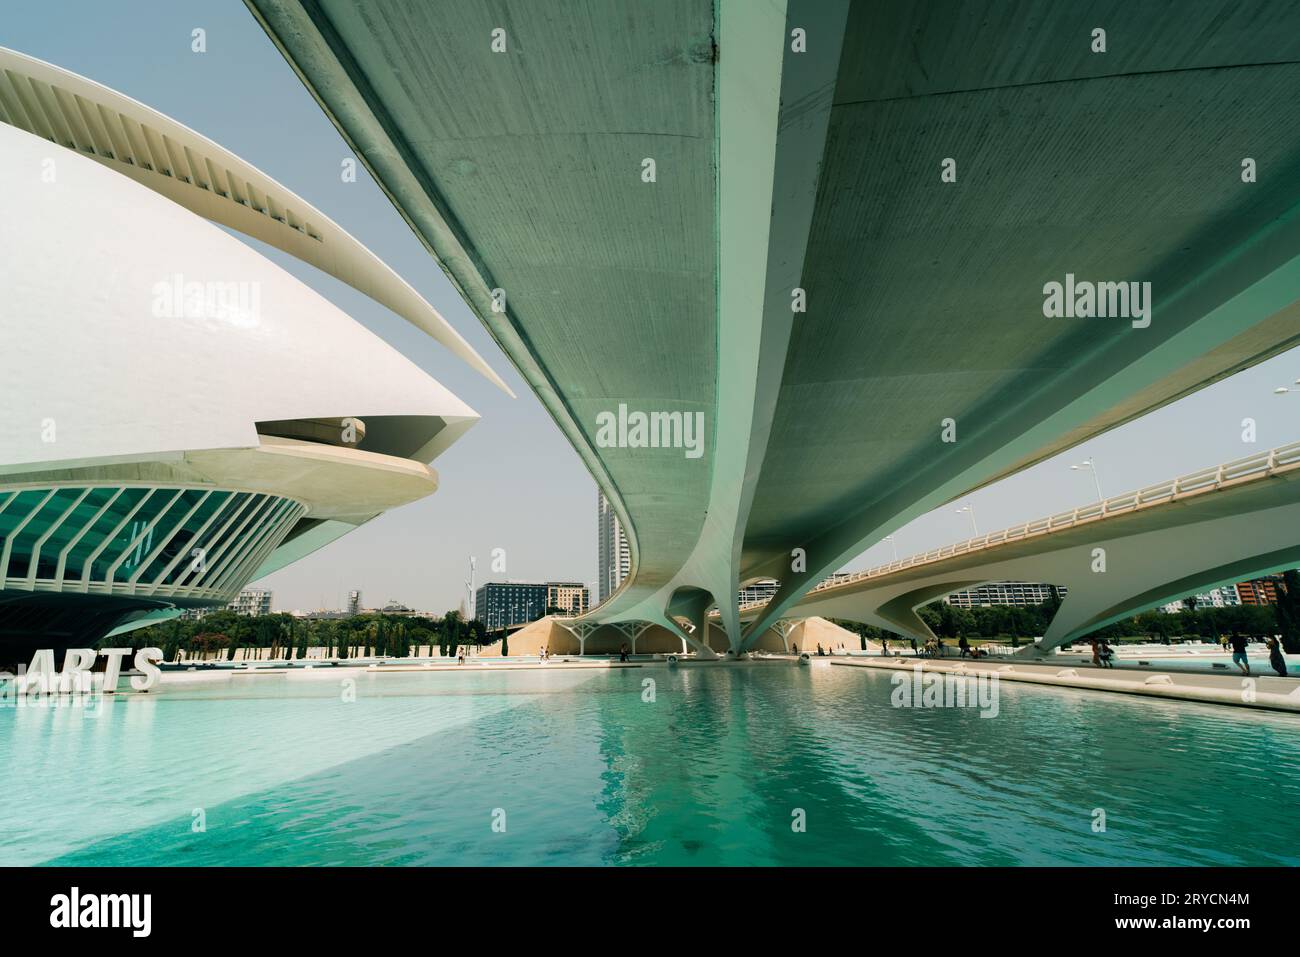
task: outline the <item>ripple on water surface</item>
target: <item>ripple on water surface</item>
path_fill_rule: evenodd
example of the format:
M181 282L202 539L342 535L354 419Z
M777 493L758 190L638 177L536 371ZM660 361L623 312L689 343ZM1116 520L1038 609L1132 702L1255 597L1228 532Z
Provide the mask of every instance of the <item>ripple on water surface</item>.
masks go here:
M155 864L1087 864L1300 864L1300 720L1290 716L1003 683L996 718L981 718L978 708L892 708L888 673L819 664L809 668L768 665L385 676L358 681L356 703L343 702L334 683L311 687L276 681L240 692L203 690L118 702L106 717L16 711L0 715L0 751L17 791L0 811L0 863ZM204 808L206 831L193 831L194 808ZM1096 809L1106 812L1106 831L1093 832ZM654 679L653 702L642 682Z

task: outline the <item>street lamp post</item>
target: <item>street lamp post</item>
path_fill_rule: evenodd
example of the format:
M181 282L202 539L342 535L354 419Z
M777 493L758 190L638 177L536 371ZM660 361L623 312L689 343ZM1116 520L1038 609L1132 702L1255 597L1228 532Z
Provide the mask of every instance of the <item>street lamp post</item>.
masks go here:
M975 537L979 536L979 532L974 509L972 503L969 502L961 508L954 510L958 513L966 512L969 513L970 518L974 532Z
M1091 457L1078 464L1069 466L1071 470L1086 470L1091 472L1099 502L1104 501L1104 497L1102 493L1097 470L1094 460Z
M885 536L885 540L891 544L894 562L898 560L898 554L896 544L893 535L889 535Z

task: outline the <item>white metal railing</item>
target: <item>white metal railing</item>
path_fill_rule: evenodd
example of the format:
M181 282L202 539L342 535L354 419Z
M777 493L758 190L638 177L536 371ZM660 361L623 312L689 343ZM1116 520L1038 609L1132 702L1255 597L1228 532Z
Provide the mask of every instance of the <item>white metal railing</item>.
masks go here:
M810 590L809 594L846 586L904 569L947 559L955 556L1070 528L1080 524L1168 502L1220 488L1224 485L1259 480L1275 473L1300 468L1300 441L1184 475L1172 480L1122 494L1105 500L921 553L852 574L826 579ZM766 600L742 605L741 610L765 605Z

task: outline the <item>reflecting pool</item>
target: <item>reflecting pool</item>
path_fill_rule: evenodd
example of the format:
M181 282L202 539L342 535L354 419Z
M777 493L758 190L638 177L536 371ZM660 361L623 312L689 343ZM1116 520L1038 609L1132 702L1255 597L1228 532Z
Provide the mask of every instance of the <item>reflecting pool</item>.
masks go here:
M1000 684L996 718L973 708L896 708L890 674L862 668L757 662L669 667L370 674L242 677L120 698L101 710L45 706L0 709L0 766L6 767L6 799L0 807L0 864L156 865L595 864L739 865L1300 864L1300 717L1014 683Z

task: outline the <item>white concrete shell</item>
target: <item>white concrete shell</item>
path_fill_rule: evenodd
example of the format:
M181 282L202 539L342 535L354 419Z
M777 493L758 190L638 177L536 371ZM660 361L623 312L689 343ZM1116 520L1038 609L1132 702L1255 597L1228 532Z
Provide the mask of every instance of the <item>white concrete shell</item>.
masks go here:
M5 228L0 234L0 333L6 346L0 353L6 412L0 423L0 472L155 459L194 450L258 447L256 423L277 420L396 416L417 418L404 432L405 446L373 450L428 461L477 418L471 409L395 350L295 278L215 225L96 163L12 127L0 126L0 182L5 183ZM192 284L237 284L227 301L215 296L185 302Z
M391 347L284 270L212 223L103 164L9 125L0 125L0 164L5 228L0 233L0 368L5 414L0 420L0 577L6 641L53 642L54 628L78 628L81 641L165 614L167 607L225 602L247 582L300 557L386 510L419 499L437 489L437 475L428 463L478 419L473 410ZM211 563L190 567L195 545ZM359 428L357 441L341 436L347 424Z
M92 158L202 216L274 246L348 284L386 306L432 337L508 394L514 393L475 351L424 298L373 253L313 205L239 157L181 123L126 96L82 76L0 46L0 121Z

